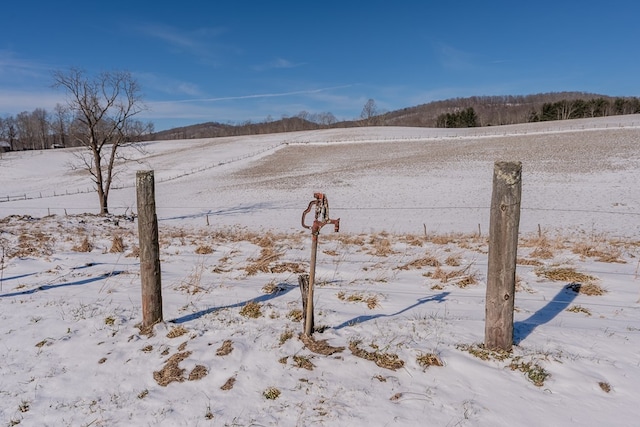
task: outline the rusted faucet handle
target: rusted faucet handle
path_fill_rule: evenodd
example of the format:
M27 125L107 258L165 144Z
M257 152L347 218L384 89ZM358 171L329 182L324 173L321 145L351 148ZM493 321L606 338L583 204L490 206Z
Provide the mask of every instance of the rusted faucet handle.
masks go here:
M314 234L317 234L322 227L327 224L334 224L335 233L339 231L339 223L340 219L332 220L329 217L329 206L327 197L323 193L317 192L314 195L315 200L311 201L305 211L303 211L301 222L303 228L311 229ZM306 225L305 220L306 216L311 210L315 204L315 218L312 225Z
M302 226L307 229L311 229L312 226L310 225L306 225L305 220L306 215L310 212L313 206L317 204L317 200L315 200L310 202L308 208L303 211L301 221Z

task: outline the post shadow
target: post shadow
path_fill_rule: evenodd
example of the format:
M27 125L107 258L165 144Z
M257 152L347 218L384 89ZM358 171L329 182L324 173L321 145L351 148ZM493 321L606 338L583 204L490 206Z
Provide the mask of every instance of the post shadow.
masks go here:
M442 293L428 297L424 297L417 300L417 302L395 313L389 314L362 315L346 321L339 325L332 328L338 330L351 325L363 323L375 319L385 317L393 317L401 314L427 302L434 301L440 303L445 301L450 292L442 292Z
M252 302L261 303L281 296L298 287L287 283L278 283L278 291L260 296L249 300L224 306L212 307L206 309L170 320L167 322L178 324L189 322L197 319L213 312L224 309L241 307Z
M101 280L124 273L124 271L115 271L106 273L99 276L77 281L58 284L52 285L42 285L35 288L22 291L5 294L0 294L0 298L28 295L36 293L36 292L45 291L62 287L85 285L93 282Z
M520 321L514 323L514 344L519 345L525 339L539 326L549 322L568 307L575 299L579 293L581 284L576 283L572 283L563 287L554 297L554 298L528 318L526 320Z

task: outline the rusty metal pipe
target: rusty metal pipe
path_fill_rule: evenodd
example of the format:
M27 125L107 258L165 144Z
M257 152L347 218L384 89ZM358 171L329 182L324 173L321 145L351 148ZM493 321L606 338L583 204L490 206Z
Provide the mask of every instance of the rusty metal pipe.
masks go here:
M305 318L305 335L311 336L313 332L313 294L315 278L318 238L320 230L324 225L333 224L336 233L339 229L339 219L333 220L329 219L329 209L327 197L322 193L314 193L315 200L311 201L305 211L303 212L301 221L303 228L311 229L312 233L312 248L310 264L309 284L308 291ZM305 223L305 217L311 210L315 204L315 218L311 226Z

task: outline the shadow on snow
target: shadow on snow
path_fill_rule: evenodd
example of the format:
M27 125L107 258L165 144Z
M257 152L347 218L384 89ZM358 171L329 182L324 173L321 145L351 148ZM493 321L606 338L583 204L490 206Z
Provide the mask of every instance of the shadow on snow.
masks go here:
M385 317L393 317L399 315L427 302L435 301L439 303L446 301L446 297L451 293L449 292L442 292L441 294L421 298L417 300L417 302L395 313L389 314L384 314L366 315L358 316L354 318L344 322L337 326L333 327L333 329L341 329L345 327L369 321L375 319Z
M539 326L549 322L568 307L575 299L579 292L580 284L569 284L561 289L554 297L554 298L528 318L514 323L514 344L519 345L525 339Z
M124 273L124 271L115 271L106 273L99 276L77 281L73 282L69 282L51 285L43 285L36 288L26 290L22 291L5 294L0 294L0 298L13 297L33 294L41 291L45 291L62 287L85 285L86 284L102 280Z
M177 318L170 320L168 322L179 324L195 320L208 314L224 309L243 307L247 304L252 302L257 303L261 303L284 295L293 289L299 287L286 283L278 283L278 291L268 294L262 295L258 297L245 301L223 306L213 307L193 313Z

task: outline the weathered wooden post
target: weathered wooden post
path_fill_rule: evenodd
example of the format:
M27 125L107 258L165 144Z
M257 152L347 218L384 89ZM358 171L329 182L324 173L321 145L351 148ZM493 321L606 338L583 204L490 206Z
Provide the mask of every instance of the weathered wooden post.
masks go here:
M485 347L489 349L510 351L513 344L513 322L516 263L521 197L521 174L522 166L521 162L496 162L494 166L493 185L490 218L487 286L486 293Z
M313 307L308 313L309 290L310 274L302 274L298 276L298 281L301 293L303 310L302 316L305 334L308 328L311 334L314 328ZM311 318L307 322L307 316L310 312ZM315 270L313 271L314 275L315 275Z
M137 171L136 180L140 261L142 296L142 310L143 318L141 329L146 330L163 320L161 286L161 273L159 251L158 227L155 203L154 175L153 171Z

